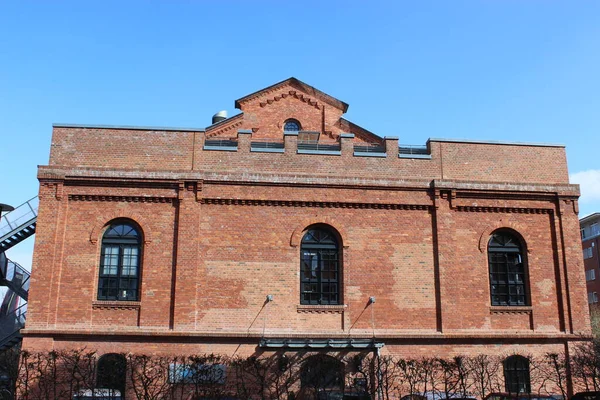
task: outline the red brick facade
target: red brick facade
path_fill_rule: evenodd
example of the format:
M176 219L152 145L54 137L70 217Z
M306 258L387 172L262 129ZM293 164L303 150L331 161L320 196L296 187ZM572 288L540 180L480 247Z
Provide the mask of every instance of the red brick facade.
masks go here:
M558 352L590 335L590 329L577 215L578 186L568 183L565 149L561 146L429 139L427 155L398 154L398 138L381 138L342 118L348 105L292 78L236 101L242 113L202 130L184 129L71 126L54 126L49 165L39 167L40 203L27 325L23 347L33 351L87 346L101 353L131 351L180 354L210 352L252 354L260 351L259 338L345 339L374 337L385 344L381 352L411 357L485 353L497 354ZM137 222L144 236L139 302L97 301L101 241L107 224L121 217ZM340 305L300 305L300 243L307 228L316 224L326 225L340 237ZM487 246L491 234L500 227L514 230L525 242L530 306L491 306ZM300 122L303 130L320 132L319 143L340 144L340 150L298 151L298 134L283 134L283 123L291 117ZM282 150L264 152L250 144L261 140L282 141ZM353 145L384 145L384 153L355 154ZM210 151L205 140L234 139L238 144Z
M592 307L598 308L600 288L600 257L598 251L598 246L600 246L600 213L595 213L580 220L580 227L584 262L584 266L586 273L588 304Z

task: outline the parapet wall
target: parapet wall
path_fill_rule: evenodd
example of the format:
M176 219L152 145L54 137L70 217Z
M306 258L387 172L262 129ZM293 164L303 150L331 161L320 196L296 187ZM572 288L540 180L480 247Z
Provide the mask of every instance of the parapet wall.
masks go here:
M236 137L228 139L205 139L204 130L164 128L102 127L58 125L54 127L49 166L70 169L99 169L155 171L193 171L251 173L303 174L344 177L420 180L438 179L483 182L558 184L569 184L565 148L558 145L465 141L430 139L425 146L400 146L397 138L387 136L383 147L367 147L362 143L356 143L352 134L343 134L336 144L299 144L297 134L287 134L279 141L253 140L251 130L239 130Z

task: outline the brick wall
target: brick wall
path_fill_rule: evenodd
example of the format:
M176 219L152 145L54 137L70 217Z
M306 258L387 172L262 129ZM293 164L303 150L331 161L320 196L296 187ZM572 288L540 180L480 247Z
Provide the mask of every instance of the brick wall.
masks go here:
M355 137L340 137L343 109L318 99L321 110L304 97L289 95L269 103L266 99L278 93L264 93L241 103L243 114L206 131L56 126L54 130L49 166L39 167L40 203L28 317L24 348L33 350L83 345L100 351L203 352L230 352L240 344L243 353L255 351L259 337L344 338L376 337L389 343L385 350L395 354L447 356L485 351L495 354L561 348L590 334L577 215L578 186L568 184L565 149L559 146L500 144L430 140L428 157L398 157L398 139L383 140L387 152L376 157L355 157L351 145L369 140L369 132L357 132ZM108 223L117 218L130 218L140 226L144 236L140 299L135 302L97 302L97 292L101 238ZM326 224L338 233L341 247L341 306L305 307L300 305L300 241L304 231L313 224ZM491 233L500 227L514 230L523 239L528 267L530 307L491 307L487 245ZM299 119L305 129L320 130L324 111L329 141L340 140L340 155L298 154L296 135L282 135L281 121L289 117ZM205 151L204 140L220 129L213 137L226 137L233 129L238 142L237 151ZM252 138L278 138L286 143L283 153L251 152ZM254 130L237 133L237 127ZM264 302L269 293L275 301Z

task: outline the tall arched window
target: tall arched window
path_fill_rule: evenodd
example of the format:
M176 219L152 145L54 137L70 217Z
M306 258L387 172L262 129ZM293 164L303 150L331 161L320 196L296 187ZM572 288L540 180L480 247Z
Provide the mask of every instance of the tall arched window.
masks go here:
M523 249L520 241L516 235L508 231L502 230L493 233L488 243L488 255L490 284L491 304L497 306L516 306L529 305L527 274L527 265Z
M139 297L140 261L141 257L141 234L139 230L132 222L120 220L110 224L103 235L102 241L98 288L98 300L119 300L136 301Z
M531 393L529 364L529 360L525 357L518 355L514 355L505 359L503 364L504 364L505 390L509 393Z
M97 377L96 388L101 389L117 390L121 393L119 398L124 398L126 383L126 360L124 355L112 353L110 354L106 354L100 357L97 366ZM114 395L115 393L110 393L110 395Z
M339 292L340 284L340 265L338 241L333 232L328 229L321 227L312 227L304 235L301 244L301 263L300 267L301 271L301 293L300 304L315 304L335 305L340 303L340 296Z
M294 119L289 119L284 122L284 132L297 132L301 130L301 127L300 122Z

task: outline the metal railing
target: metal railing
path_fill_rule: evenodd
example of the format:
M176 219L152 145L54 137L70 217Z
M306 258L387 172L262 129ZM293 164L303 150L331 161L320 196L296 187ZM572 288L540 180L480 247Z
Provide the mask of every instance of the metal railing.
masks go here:
M341 151L340 143L331 144L321 143L317 141L302 141L297 143L298 150L305 150L316 151L329 152L331 151L336 152Z
M28 298L28 293L30 282L30 273L17 263L14 262L7 258L4 253L0 253L0 268L1 276L0 285L9 287L12 290L18 295L26 301Z
M359 153L386 153L386 149L385 146L380 144L375 143L373 144L365 144L367 145L355 144L354 147L354 152Z
M399 148L399 154L402 155L428 155L430 154L428 149L426 145L400 145Z
M3 237L12 232L16 231L21 227L25 226L31 223L37 216L39 204L39 199L37 195L31 199L20 205L12 211L5 214L0 217L0 237Z
M260 139L255 140L251 140L251 149L284 149L284 143L283 141L268 139Z
M20 329L24 328L26 319L27 308L27 304L24 304L0 317L0 348L7 344L11 339L19 334Z
M237 148L238 144L237 140L229 139L206 139L204 143L204 147L205 149L216 148Z

